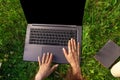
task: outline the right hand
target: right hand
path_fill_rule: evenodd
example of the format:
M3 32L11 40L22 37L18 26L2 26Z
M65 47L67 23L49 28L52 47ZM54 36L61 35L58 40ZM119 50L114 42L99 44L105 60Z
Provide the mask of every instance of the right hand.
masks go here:
M80 62L80 58L79 60L80 52L80 47L78 42L77 47L76 44L75 39L71 38L72 39L68 41L68 49L67 51L64 47L63 50L64 54L67 60L71 66L72 70L72 75L71 75L73 79L70 80L83 80L82 73L81 75ZM70 76L69 75L69 77L70 77Z
M70 64L72 68L77 68L78 70L80 63L80 59L79 58L80 52L79 48L80 50L79 42L76 47L76 43L75 39L71 38L72 39L68 41L68 51L64 48L63 47L63 52L67 60Z

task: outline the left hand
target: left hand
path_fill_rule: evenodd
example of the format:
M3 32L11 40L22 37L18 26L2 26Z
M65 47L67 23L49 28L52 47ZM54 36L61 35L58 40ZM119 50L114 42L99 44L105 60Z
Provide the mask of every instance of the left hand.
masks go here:
M42 57L42 61L40 61L39 55L38 58L39 66L39 70L35 77L35 80L42 80L50 75L58 66L58 64L55 65L51 67L52 57L53 57L52 53L48 53L46 54L44 53Z

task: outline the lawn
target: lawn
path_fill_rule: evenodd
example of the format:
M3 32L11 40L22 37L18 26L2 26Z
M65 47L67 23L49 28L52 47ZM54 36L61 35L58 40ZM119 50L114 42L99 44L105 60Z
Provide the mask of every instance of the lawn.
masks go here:
M94 59L94 56L105 43L110 39L112 40L120 46L120 0L87 0L84 13L83 24L83 30L82 47L81 64L82 72L86 80L120 80L119 78L114 78L111 74L109 69L107 69L100 64L99 62ZM23 61L23 54L25 38L26 29L27 23L21 7L20 4L19 0L0 0L0 61L2 64L2 65L0 69L0 80L31 80L33 79L35 74L38 69L38 63L36 62L29 62ZM64 75L67 69L68 65L59 65L58 69L50 76L45 80L62 80L62 78Z

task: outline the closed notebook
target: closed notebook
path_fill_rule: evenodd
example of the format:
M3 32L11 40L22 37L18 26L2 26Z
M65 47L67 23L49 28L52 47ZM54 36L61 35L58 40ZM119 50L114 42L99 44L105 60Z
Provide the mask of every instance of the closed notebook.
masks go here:
M109 68L112 66L112 65L120 55L120 47L112 41L110 40L98 51L100 52L97 52L95 56L94 56L96 60L98 60L104 67Z

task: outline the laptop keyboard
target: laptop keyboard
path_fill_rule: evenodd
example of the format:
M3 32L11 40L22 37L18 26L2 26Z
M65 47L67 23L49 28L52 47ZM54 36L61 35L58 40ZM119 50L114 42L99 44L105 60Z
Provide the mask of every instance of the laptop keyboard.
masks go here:
M29 44L38 44L39 46L39 44L43 45L41 44L46 45L54 45L63 46L67 46L68 42L68 40L70 40L72 38L77 39L77 31L75 30L60 30L56 29L58 30L54 29L45 29L31 28L30 31L30 35Z

